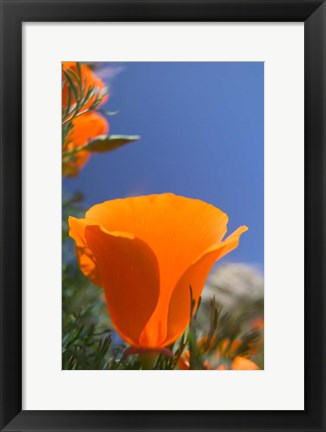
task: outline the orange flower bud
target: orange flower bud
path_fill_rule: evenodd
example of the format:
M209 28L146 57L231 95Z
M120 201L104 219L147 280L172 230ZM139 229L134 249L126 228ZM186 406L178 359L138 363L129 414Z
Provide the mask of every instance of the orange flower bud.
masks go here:
M109 133L109 125L106 119L101 115L96 112L91 111L72 120L73 128L66 138L67 144L63 149L63 151L79 148L86 144L90 140L96 138L97 136ZM73 176L77 175L79 171L87 162L90 156L90 152L81 150L71 156L68 160L63 162L63 176Z

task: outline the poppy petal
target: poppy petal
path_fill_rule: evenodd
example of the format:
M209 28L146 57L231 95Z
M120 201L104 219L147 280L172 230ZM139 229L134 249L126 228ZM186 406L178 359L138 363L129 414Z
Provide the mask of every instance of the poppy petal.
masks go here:
M85 227L85 223L82 223L82 219L77 219L73 217L69 217L68 221L69 225L69 235L75 240L76 246L76 253L80 268L83 274L90 279L93 283L99 287L101 287L101 281L95 257L91 250L86 246L86 241L84 233Z
M167 322L166 318L172 293L179 279L196 257L212 245L221 240L227 231L228 216L217 208L203 201L175 195L170 193L151 195L112 200L93 206L86 214L86 218L94 219L109 231L121 230L135 233L137 237L145 242L155 253L159 263L160 273L160 293L159 304L141 336L142 345L147 346L160 347L165 338Z
M237 247L239 242L240 237L243 232L248 231L246 226L240 227L222 242L216 243L203 252L191 266L187 269L178 282L173 292L169 306L167 325L167 335L164 345L168 345L173 342L185 331L190 319L190 288L191 286L193 298L197 303L202 291L209 272L216 261Z
M223 238L227 230L228 216L219 209L201 200L188 198L170 193L163 194L149 195L111 200L95 205L88 210L85 217L98 220L101 225L110 231L118 230L132 232L139 238L145 241L160 255L161 261L167 260L171 266L171 253L189 264L189 259L181 257L179 248L183 248L185 253L195 259L197 255L210 246ZM175 252L175 248L171 248L171 244L177 243L179 252Z
M117 331L124 340L135 346L139 346L139 337L146 323L152 314L158 302L160 287L158 262L154 253L144 242L132 234L120 232L109 232L99 226L87 225L85 229L85 236L88 248L92 251L95 257L103 286L111 319Z

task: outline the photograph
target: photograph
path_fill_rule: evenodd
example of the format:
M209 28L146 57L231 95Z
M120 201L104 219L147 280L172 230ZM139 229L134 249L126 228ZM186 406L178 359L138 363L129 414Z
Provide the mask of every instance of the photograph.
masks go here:
M66 59L61 63L62 97L62 370L123 370L230 371L264 370L264 62L112 62L108 61L94 62Z

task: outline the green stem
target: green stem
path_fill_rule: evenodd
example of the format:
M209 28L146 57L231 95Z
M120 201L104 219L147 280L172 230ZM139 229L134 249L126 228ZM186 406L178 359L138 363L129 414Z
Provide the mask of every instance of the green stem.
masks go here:
M155 352L145 352L147 353L143 353L139 354L139 356L143 371L144 370L152 370L154 366L158 356L159 355Z
M73 148L69 150L66 150L62 152L62 157L65 158L65 157L73 155L77 153L86 149L88 145L88 143L84 145L79 147Z
M66 120L65 118L62 122L62 125L66 125L65 124L80 116L87 113L87 112L92 111L89 109L87 109L83 111L79 111L71 116L72 117L67 118L66 117L68 116L65 116ZM72 113L71 111L68 115L70 116Z

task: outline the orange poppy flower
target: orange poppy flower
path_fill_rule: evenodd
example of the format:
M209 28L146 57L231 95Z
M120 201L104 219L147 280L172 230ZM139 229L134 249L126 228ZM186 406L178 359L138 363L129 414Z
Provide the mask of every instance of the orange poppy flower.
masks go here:
M90 140L100 135L108 134L109 130L109 125L106 119L101 115L96 112L92 111L80 116L79 116L72 120L73 128L67 137L67 144L64 148L63 151L74 149L83 146ZM77 175L79 171L86 163L90 157L90 153L83 150L73 154L71 158L63 163L63 175L68 176L73 176Z
M83 107L83 110L90 108L100 94L102 93L106 86L104 82L85 64L80 64L81 75L83 84L83 97L85 97L89 89L93 89L94 93ZM63 72L62 73L63 86L62 89L62 106L64 110L67 106L68 102L68 93L69 85L67 80L64 74L64 71L70 70L76 74L77 74L77 66L76 62L63 62L62 65ZM74 95L72 92L71 97L70 105L71 107L77 102ZM99 106L103 105L108 99L108 94L106 94L100 102ZM76 79L72 78L72 80L77 88L77 83Z
M232 362L231 367L232 370L258 370L260 369L256 363L249 359L241 356L236 356Z
M113 325L124 340L135 347L154 349L165 347L177 340L185 330L190 320L190 285L196 305L210 270L216 261L237 247L241 234L248 229L244 225L223 240L227 230L228 216L216 207L199 200L187 198L169 193L159 195L152 195L112 200L94 206L88 210L84 219L69 218L70 235L76 242L77 255L82 272L97 285L104 288L108 308Z

